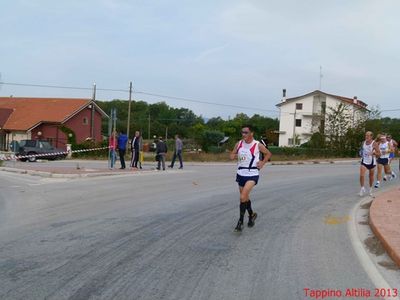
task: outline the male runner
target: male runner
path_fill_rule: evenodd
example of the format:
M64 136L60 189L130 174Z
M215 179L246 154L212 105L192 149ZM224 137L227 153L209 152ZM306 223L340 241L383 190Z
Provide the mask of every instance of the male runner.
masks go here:
M259 177L259 170L262 169L272 155L270 151L263 145L254 139L253 134L253 129L249 124L242 127L241 133L242 135L242 140L237 143L230 155L231 160L237 157L238 161L238 166L236 180L238 182L240 195L240 218L234 231L240 232L243 228L244 216L247 208L249 216L248 227L253 227L255 223L254 222L257 217L257 215L252 209L249 195L253 187L257 184ZM263 160L260 160L260 152L264 154Z

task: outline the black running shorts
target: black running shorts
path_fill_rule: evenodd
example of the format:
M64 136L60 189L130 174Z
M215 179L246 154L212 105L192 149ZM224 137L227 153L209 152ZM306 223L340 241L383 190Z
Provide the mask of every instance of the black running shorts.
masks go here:
M378 158L377 161L378 164L384 165L388 165L389 163L389 159L387 158Z
M259 178L259 176L242 176L238 174L237 173L236 180L236 181L240 187L244 187L247 181L254 181L256 185L257 185Z

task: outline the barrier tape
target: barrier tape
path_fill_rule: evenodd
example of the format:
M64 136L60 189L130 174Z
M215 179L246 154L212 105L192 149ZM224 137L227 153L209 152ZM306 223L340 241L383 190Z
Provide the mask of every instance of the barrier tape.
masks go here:
M102 147L98 148L84 149L79 150L75 150L59 152L47 153L40 154L24 155L18 156L20 155L12 154L7 155L5 154L0 154L0 160L16 160L23 159L28 158L26 159L37 157L48 157L62 155L67 155L70 153L77 153L94 151L107 149L110 147Z

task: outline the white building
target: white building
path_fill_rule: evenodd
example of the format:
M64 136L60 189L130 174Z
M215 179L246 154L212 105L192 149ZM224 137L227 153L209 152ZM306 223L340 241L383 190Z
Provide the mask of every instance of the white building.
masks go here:
M357 99L357 97L351 98L330 94L317 90L301 96L289 98L286 99L286 90L283 90L283 97L280 103L276 105L280 110L279 142L279 146L290 146L303 144L311 138L312 134L318 131L319 124L315 124L315 115L323 115L328 107L335 108L338 104L343 103L348 105L353 115L353 119L355 122L359 119L361 115L367 111L367 104Z

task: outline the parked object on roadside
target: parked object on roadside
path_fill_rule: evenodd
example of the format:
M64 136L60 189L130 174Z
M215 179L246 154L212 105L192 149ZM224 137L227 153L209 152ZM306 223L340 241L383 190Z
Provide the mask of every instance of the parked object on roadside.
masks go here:
M22 140L18 143L19 149L18 147L17 157L31 155L33 156L26 158L20 158L21 161L35 162L38 158L43 159L53 160L60 159L65 159L68 153L63 149L53 147L48 141L42 140Z

